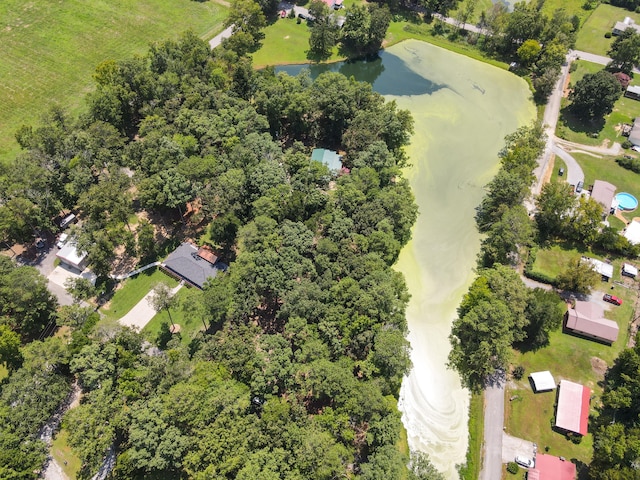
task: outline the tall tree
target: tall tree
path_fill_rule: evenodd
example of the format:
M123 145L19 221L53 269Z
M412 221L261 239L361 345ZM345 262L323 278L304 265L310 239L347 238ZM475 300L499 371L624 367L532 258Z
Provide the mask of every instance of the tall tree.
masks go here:
M630 75L635 67L640 63L640 35L632 28L628 28L624 32L615 39L611 46L608 52L611 61L606 68L612 72L621 71Z
M577 82L573 90L569 96L571 103L570 107L573 112L587 120L601 118L612 111L614 103L618 100L622 92L620 85L616 78L609 72L603 70L593 74L587 74Z
M338 28L335 24L328 6L320 0L314 0L309 7L309 13L315 18L311 26L311 34L309 40L309 50L307 57L313 60L325 60L330 57L335 46L338 36Z
M165 309L168 314L173 328L176 328L171 315L171 309L174 308L177 303L177 298L173 294L172 289L165 283L160 282L154 286L150 300L151 305L158 314Z

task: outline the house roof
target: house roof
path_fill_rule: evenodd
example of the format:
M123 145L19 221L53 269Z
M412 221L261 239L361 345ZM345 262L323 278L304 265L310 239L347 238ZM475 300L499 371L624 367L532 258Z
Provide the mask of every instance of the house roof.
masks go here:
M55 256L65 263L81 268L83 262L87 256L87 252L78 252L76 242L74 241L68 241Z
M338 171L342 166L342 157L336 152L331 150L323 149L313 149L311 159L318 161L328 166L328 169Z
M626 263L623 263L622 267L622 271L627 274L633 276L637 276L638 274L638 269L634 266L630 264Z
M629 241L631 243L635 245L640 243L640 222L634 220L625 228L624 235Z
M575 308L569 308L566 325L567 328L579 333L585 334L612 343L616 341L619 333L619 328L617 323L611 320L604 318L604 310L602 306L593 302L575 301Z
M588 427L589 405L591 390L583 385L565 380L560 381L555 423L555 426L563 430L573 432L582 435L586 435Z
M601 275L608 278L613 278L613 265L601 261L593 258L583 256L581 261L586 261L592 265L594 270Z
M173 251L161 265L198 288L202 288L208 279L215 277L220 270L224 270L228 267L220 261L214 264L200 256L198 247L190 243L183 243Z
M615 186L608 182L600 180L595 180L593 186L591 197L599 203L606 209L607 215L612 206L614 199L616 188Z
M640 25L637 25L632 21L629 23L619 21L617 22L616 22L613 28L614 31L618 31L623 32L628 28L632 28L637 31L640 31Z
M536 454L535 468L529 469L527 476L527 480L575 480L577 472L576 465L569 461L551 455L543 454Z
M543 391L552 390L556 388L556 384L554 379L552 375L549 371L543 371L539 372L536 372L529 374L533 382L534 386L536 392Z

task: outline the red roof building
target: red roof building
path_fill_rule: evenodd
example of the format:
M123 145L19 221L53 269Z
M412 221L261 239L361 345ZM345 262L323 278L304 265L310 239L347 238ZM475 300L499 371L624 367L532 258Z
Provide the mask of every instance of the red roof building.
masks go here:
M559 390L555 422L555 427L564 431L576 433L582 435L586 435L588 427L589 408L591 392L589 388L579 384L565 380L561 380Z
M527 476L527 480L575 480L577 471L576 469L576 465L571 462L555 456L543 454L536 455L535 468L529 469Z

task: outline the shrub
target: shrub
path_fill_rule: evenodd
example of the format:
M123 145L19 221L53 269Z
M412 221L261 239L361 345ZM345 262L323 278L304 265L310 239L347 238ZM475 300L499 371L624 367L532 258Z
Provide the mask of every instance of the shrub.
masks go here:
M520 365L514 368L513 375L516 380L521 380L524 375L525 371L525 368L522 366Z
M633 145L629 140L625 140L622 144L622 148L626 149L630 149Z
M604 35L605 39L606 37L607 39L612 37L612 33L610 32L606 32Z
M620 166L624 168L632 171L636 173L640 173L640 160L631 158L620 157L615 160Z
M507 468L506 468L508 472L514 475L518 473L519 469L519 467L517 463L513 462L510 462L507 464Z

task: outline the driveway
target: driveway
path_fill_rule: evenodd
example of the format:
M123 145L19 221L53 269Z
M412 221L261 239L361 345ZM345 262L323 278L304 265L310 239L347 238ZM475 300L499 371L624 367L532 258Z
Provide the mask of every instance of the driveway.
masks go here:
M599 55L577 50L573 50L579 59L598 64L603 65L607 65L611 60L611 58L605 56ZM633 70L633 73L640 73L640 71L636 66Z
M584 182L584 174L581 168L575 159L568 153L562 148L558 145L554 145L552 149L553 153L560 157L563 160L567 167L566 176L566 181L571 185L576 185L580 181Z
M537 451L537 446L532 442L526 440L511 436L503 432L502 441L502 463L513 462L516 456L522 456L533 459Z
M484 411L484 456L482 468L480 475L480 480L493 480L500 479L502 474L502 443L504 424L504 396L505 380L504 373L500 372L495 374L491 381L486 387L484 393L485 400Z
M124 316L119 320L119 324L142 330L146 325L157 313L153 307L151 302L153 295L153 291L151 291ZM172 290L171 295L175 295L182 286L182 284L180 284Z

